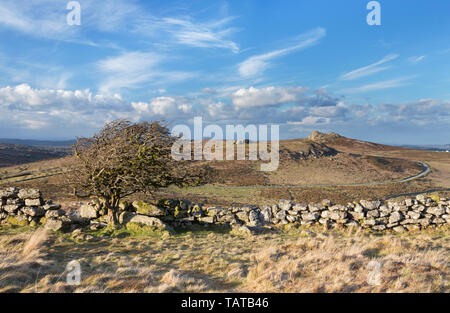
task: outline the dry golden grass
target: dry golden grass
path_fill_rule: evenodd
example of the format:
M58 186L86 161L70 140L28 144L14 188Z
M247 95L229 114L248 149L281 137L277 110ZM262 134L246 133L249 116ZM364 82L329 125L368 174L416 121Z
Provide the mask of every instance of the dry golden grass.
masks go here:
M225 231L201 230L189 231L167 238L98 238L88 241L73 240L69 235L46 234L40 231L11 229L3 229L0 233L0 292L214 292L450 292L449 269L450 245L447 228L402 234L376 234L358 230L327 230L317 227L286 230L281 232L249 237L236 235ZM81 265L81 284L72 286L66 282L66 264L76 259ZM379 282L374 271L373 260L379 263Z
M421 237L413 240L384 236L368 240L367 238L357 241L353 238L338 239L334 237L329 237L323 240L312 240L306 241L302 239L279 247L270 247L255 255L256 264L251 267L243 290L262 292L286 291L291 292L449 292L448 277L448 247L440 249L433 247L428 247ZM374 281L370 283L370 275L376 268L370 268L371 261L375 261L380 265L379 282Z
M9 236L0 236L0 292L15 292L20 291L26 286L33 283L37 278L41 269L46 267L47 262L43 258L44 255L42 250L49 237L47 232L43 230L39 230L31 233L21 233Z

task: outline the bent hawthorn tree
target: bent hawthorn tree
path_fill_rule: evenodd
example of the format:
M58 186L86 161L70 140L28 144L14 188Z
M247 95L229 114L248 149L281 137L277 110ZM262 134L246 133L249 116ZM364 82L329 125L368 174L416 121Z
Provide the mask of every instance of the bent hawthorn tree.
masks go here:
M171 147L178 138L171 136L168 128L159 122L146 122L133 124L126 120L118 120L106 124L102 130L91 138L78 138L73 147L73 155L69 160L69 165L65 175L67 183L73 187L75 194L82 193L86 196L95 196L103 200L108 213L108 221L110 225L118 226L119 202L125 197L139 192L151 193L159 189L173 185L181 187L200 183L204 170L191 161L175 161L171 155Z

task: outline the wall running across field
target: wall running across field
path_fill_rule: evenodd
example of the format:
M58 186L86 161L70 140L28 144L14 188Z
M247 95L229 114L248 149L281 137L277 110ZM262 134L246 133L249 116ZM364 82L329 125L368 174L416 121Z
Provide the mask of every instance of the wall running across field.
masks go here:
M132 224L155 227L169 231L173 231L173 227L184 227L194 224L225 224L239 231L251 234L255 234L286 225L302 225L321 224L331 228L336 226L349 227L360 227L380 231L404 232L410 230L417 230L445 225L450 222L450 198L430 198L423 195L419 195L414 198L409 198L399 202L389 202L363 200L345 205L334 204L328 200L324 200L320 203L305 204L284 200L270 206L256 206L250 205L235 207L207 207L184 200L166 199L154 204L142 201L126 202L121 203L119 222L124 225ZM0 223L6 223L18 225L41 225L50 230L72 231L78 228L87 227L94 229L106 227L106 210L101 201L96 200L80 207L79 211L68 213L61 209L61 205L53 204L52 200L44 201L41 192L36 189L21 189L13 188L0 189Z

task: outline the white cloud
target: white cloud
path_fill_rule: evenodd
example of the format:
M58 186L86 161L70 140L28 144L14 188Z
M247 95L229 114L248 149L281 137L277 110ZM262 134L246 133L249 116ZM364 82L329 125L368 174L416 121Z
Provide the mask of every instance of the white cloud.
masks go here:
M17 12L14 7L10 7L11 4L7 2L0 3L0 23L8 27L12 28L17 29L24 32L30 32L32 29L32 25L30 20L26 17Z
M109 57L98 62L97 66L99 70L105 73L105 78L101 81L99 90L104 93L108 93L112 91L116 91L125 88L140 87L142 83L149 81L154 76L153 69L155 65L159 63L161 58L157 55L152 53L132 52L129 52L115 57Z
M380 67L380 65L393 60L397 58L399 56L395 54L391 54L386 56L382 59L374 63L351 71L347 73L343 74L338 78L341 80L352 80L363 77L368 76L387 69L390 67L386 66Z
M25 5L23 1L11 0L3 0L0 4L0 25L31 36L49 39L76 43L94 46L98 46L99 44L83 38L86 30L96 30L105 31L124 30L131 20L133 22L140 13L139 7L131 1L123 0L105 1L87 0L81 1L81 26L71 26L67 24L66 17L69 12L66 8L68 1L55 0L33 1L28 1Z
M416 64L420 62L426 58L426 56L422 55L423 56L418 56L410 57L408 58L408 62L413 63L411 64Z
M111 1L85 0L81 2L80 1L82 13L82 25L94 28L102 31L109 32L122 31L130 27L143 13L143 9L133 0L115 0Z
M151 53L147 53L137 51L133 52L129 52L115 57L110 57L97 63L101 71L108 72L115 72L122 73L127 71L134 72L145 70L154 66L160 62L160 58L157 54Z
M48 122L33 120L23 120L22 123L25 127L26 128L33 130L38 130L46 126L48 126Z
M97 62L97 68L104 73L102 81L100 83L100 92L105 93L117 92L124 88L142 88L144 84L158 81L159 83L168 82L175 82L185 80L196 75L195 73L169 71L165 71L159 67L164 60L162 55L152 52L146 52L134 51L132 52L125 52L120 55L106 58Z
M105 39L98 42L88 39L90 31L139 35L153 38L152 45L167 45L170 36L173 43L192 47L228 49L235 53L239 52L239 45L228 38L237 29L226 26L235 17L226 17L211 22L201 23L190 17L156 17L136 0L116 0L108 1L86 0L80 1L81 15L81 26L71 26L67 24L66 17L69 12L66 8L68 1L58 0L28 1L25 5L22 1L12 0L1 0L0 5L0 26L32 36L36 37L95 46L102 46L117 49L121 48Z
M225 18L213 23L195 23L187 19L175 18L163 18L157 23L173 36L178 43L188 46L206 48L219 48L228 49L235 53L239 52L239 46L233 41L225 39L236 30L233 28L226 28L222 27L234 18Z
M14 56L3 55L0 51L0 72L3 78L5 78L8 82L21 84L25 82L41 88L50 88L63 89L68 86L68 81L72 78L73 74L70 70L62 66L49 64L47 61L44 63L30 61L28 57L14 55Z
M335 117L341 117L345 115L348 111L348 108L341 102L336 105L332 106L319 106L310 108L310 114L314 116L321 117L328 117L326 118Z
M117 119L128 119L134 122L159 119L179 123L187 123L195 116L202 116L205 122L222 124L251 124L274 123L295 127L310 126L331 127L338 125L346 125L351 128L354 124L378 127L400 123L406 125L413 124L425 127L437 124L450 125L450 102L437 99L423 99L416 102L398 104L360 105L347 104L331 97L322 90L311 95L306 94L306 88L273 87L240 89L231 94L225 99L220 100L212 95L192 97L161 96L152 98L147 102L128 102L119 95L94 94L89 90L37 89L25 84L0 88L0 132L7 137L21 137L40 136L68 138L76 136L89 136L100 129L105 122ZM236 106L234 102L236 94L240 95Z
M163 96L155 97L146 102L127 102L118 94L94 94L89 90L37 89L25 84L14 86L8 86L0 89L0 128L7 127L14 129L42 131L47 130L54 130L60 127L63 132L71 133L72 136L83 135L88 131L96 130L102 126L104 122L120 118L126 118L133 121L159 119L180 120L186 121L194 116L202 115L208 122L227 121L231 123L256 123L279 122L283 123L288 120L305 118L309 114L319 117L334 118L338 116L341 109L334 109L325 105L323 109L310 113L309 104L299 105L286 109L281 107L282 103L295 102L301 102L307 89L303 87L274 87L239 89L222 101L211 95L192 98L184 97Z
M394 79L381 81L379 82L368 84L358 87L345 89L340 91L340 93L360 93L386 89L404 86L408 84L407 81L416 76L405 76L407 77L402 77Z
M65 10L67 2L55 0L39 1L30 1L25 4L21 1L9 0L3 0L0 4L0 25L7 29L19 32L34 37L61 41L93 46L98 46L98 43L83 38L82 33L83 28L68 25L66 19L66 15L69 11ZM87 13L82 16L87 16ZM87 11L86 13L93 11Z
M221 101L215 101L212 99L202 99L199 101L202 106L208 115L212 120L220 120L229 119L233 117L234 113L235 113L230 105Z
M238 90L232 94L231 98L235 107L240 108L259 107L263 106L278 105L284 103L290 102L294 102L298 100L298 95L303 93L308 89L303 87L291 88L279 87L269 86L271 87L259 88L251 87L247 89L243 88Z
M320 125L329 124L330 122L330 118L326 118L317 116L305 116L307 117L303 117L300 121L289 121L288 120L287 125L301 126L316 126ZM295 130L299 128L298 127L295 127L291 130Z
M99 43L86 39L89 31L132 33L163 39L162 43L166 44L168 39L165 33L169 33L176 43L193 47L216 48L229 49L235 53L239 51L238 44L227 38L237 29L226 26L235 17L225 17L212 22L203 23L196 21L190 17L153 17L137 0L116 0L108 1L86 0L80 1L81 15L81 26L71 26L67 24L66 17L69 12L66 8L68 1L56 0L28 1L25 5L23 1L11 0L1 0L0 5L0 25L5 27L31 36L56 40L79 43L94 46L100 45L114 47L114 44L103 42Z
M201 92L206 94L210 94L212 95L217 93L217 92L214 88L210 88L206 87L202 89Z
M291 53L295 51L301 50L314 45L318 43L320 39L324 37L326 33L325 29L321 28L316 28L316 29L301 35L297 43L287 48L272 51L264 54L258 55L253 56L242 62L238 66L239 73L243 77L249 77L258 75L263 73L270 65L270 61L278 57Z
M186 101L182 98L169 97L165 97L160 97L154 98L149 102L132 102L132 107L136 110L141 113L145 113L151 116L167 116L173 117L178 115L183 114L189 113L192 109L192 105Z
M50 3L37 5L32 3L25 5L17 1L4 0L0 5L0 24L12 29L28 34L48 38L56 37L66 32L66 35L70 34L71 30L65 22L65 15L58 16L57 11L58 6L54 3L51 6Z
M312 125L327 124L331 121L329 120L331 119L322 117L314 116L308 116L304 118L303 118L299 125Z
M88 129L95 129L102 125L105 121L120 118L125 113L132 111L132 109L119 95L107 96L100 94L93 95L89 90L35 89L25 83L17 86L9 86L0 88L0 123L3 127L7 126L11 129L18 131L24 129L39 131L43 129L48 129L51 133L60 128L63 132L72 127L78 128L82 131Z
M450 123L450 101L445 101L437 99L420 99L419 101L399 104L389 104L383 103L378 105L379 110L383 113L384 120L398 121L403 120L422 125L440 122L441 123Z

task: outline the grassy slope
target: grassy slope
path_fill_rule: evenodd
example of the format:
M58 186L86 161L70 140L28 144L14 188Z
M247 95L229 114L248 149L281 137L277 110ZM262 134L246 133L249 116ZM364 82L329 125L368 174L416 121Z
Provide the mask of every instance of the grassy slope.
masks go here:
M84 237L89 240L72 239L69 235L48 234L38 230L1 228L0 233L0 292L12 291L19 292L244 292L450 292L450 286L448 282L450 241L447 229L431 230L400 235L386 234L374 234L344 230L325 230L318 228L291 229L280 233L248 237L224 231L203 230L187 231L171 237L136 237L114 238ZM81 264L82 280L79 286L71 286L66 283L66 265L75 259ZM380 263L379 285L376 280L370 280L371 260Z

